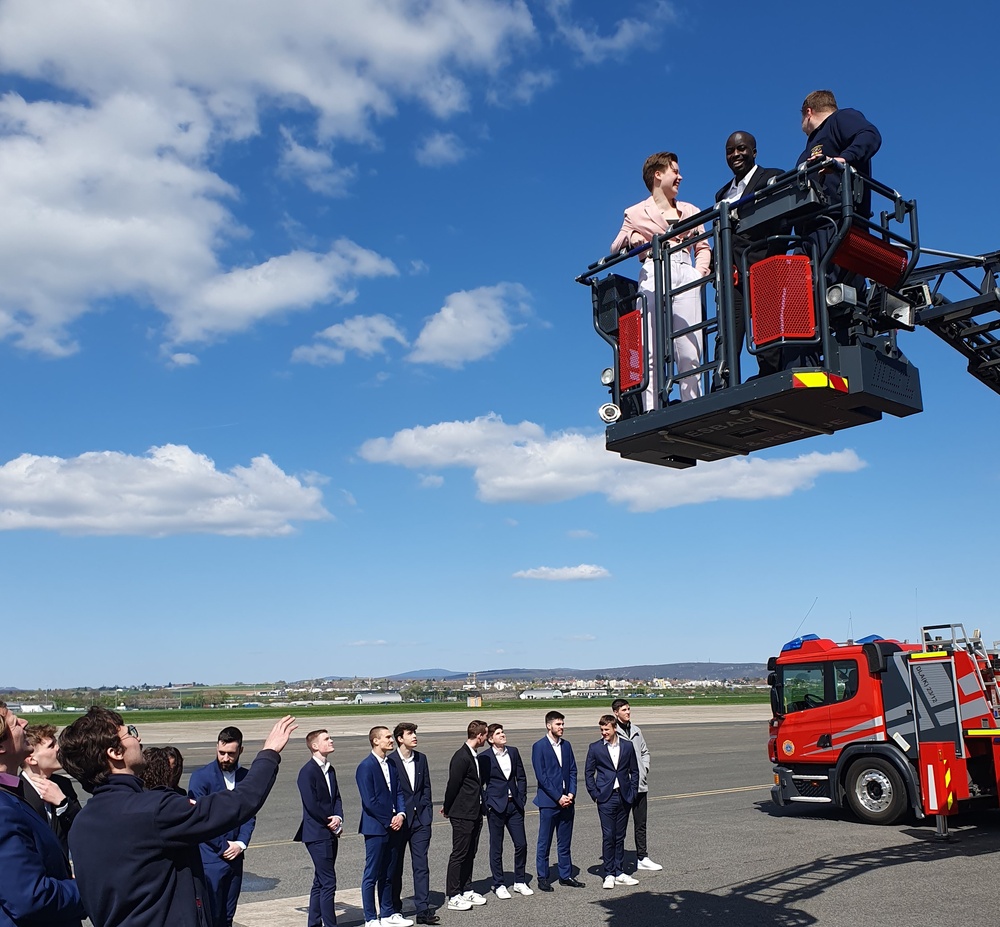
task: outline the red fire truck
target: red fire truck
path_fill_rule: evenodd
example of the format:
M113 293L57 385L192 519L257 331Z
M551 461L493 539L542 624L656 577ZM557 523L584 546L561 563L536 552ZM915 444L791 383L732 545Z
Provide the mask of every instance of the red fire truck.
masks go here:
M890 825L911 809L917 818L954 812L978 801L997 808L1000 789L1000 691L997 684L1000 660L996 646L987 650L977 630L969 637L961 624L923 627L919 644L887 640L875 635L861 640L839 643L810 634L788 642L768 663L772 713L767 751L774 768L773 801L779 805L804 803L846 806L864 822Z

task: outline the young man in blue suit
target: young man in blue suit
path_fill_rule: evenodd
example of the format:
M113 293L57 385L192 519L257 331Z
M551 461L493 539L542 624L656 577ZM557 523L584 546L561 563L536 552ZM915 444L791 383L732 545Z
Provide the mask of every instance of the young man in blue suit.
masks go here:
M524 811L527 799L527 781L524 765L517 749L507 745L507 738L502 724L494 723L488 726L487 742L490 746L480 757L481 777L484 784L487 816L490 839L490 861L494 891L498 899L510 899L511 895L504 882L503 854L504 832L509 832L514 846L514 873L513 892L523 895L530 895L534 892L527 886L525 870L527 854L527 842L524 825Z
M340 836L343 828L343 808L335 771L329 761L334 751L333 741L326 728L306 734L306 744L312 756L298 773L297 784L303 807L302 821L293 839L304 843L314 864L314 878L310 893L307 927L332 927L337 924L335 909L336 875L335 868Z
M588 792L597 805L602 832L602 847L604 878L603 889L613 889L616 884L635 885L639 881L624 873L624 844L630 808L638 794L639 774L637 757L631 742L618 735L615 715L602 715L598 722L602 738L590 745L585 764L585 783Z
M400 831L405 821L405 803L396 766L387 759L393 748L393 739L388 728L377 725L368 732L372 751L357 767L356 780L361 799L362 809L359 831L365 838L366 861L361 888L366 927L411 927L413 922L405 918L394 908L392 900L392 878L398 863L398 847L392 838L393 834ZM379 894L376 908L376 890Z
M397 848L398 861L392 880L393 909L402 914L402 880L406 847L410 846L413 880L413 895L417 913L416 922L422 925L437 925L441 920L429 905L429 872L428 857L433 819L432 791L427 758L417 750L417 725L410 722L403 722L396 725L392 733L397 748L388 758L395 765L404 798L406 819L401 829L392 836Z
M545 715L547 733L532 746L532 764L537 783L537 791L533 802L539 809L539 827L536 855L537 884L540 890L547 892L552 891L549 869L549 853L554 832L557 839L559 885L580 889L585 884L573 877L571 846L574 817L574 804L577 787L577 766L570 743L564 739L564 715L554 709Z
M24 800L24 788L31 788L19 779L17 772L32 749L24 734L27 722L10 712L5 703L0 700L0 927L16 927L21 924L42 927L78 927L85 916L77 884L71 877L58 839L44 819Z
M254 816L241 825L203 844L200 849L211 900L215 927L232 927L243 879L244 856L255 825ZM189 785L189 796L197 801L210 794L226 790L231 791L247 776L247 770L238 764L243 751L243 734L237 727L225 727L217 737L217 759L192 773Z

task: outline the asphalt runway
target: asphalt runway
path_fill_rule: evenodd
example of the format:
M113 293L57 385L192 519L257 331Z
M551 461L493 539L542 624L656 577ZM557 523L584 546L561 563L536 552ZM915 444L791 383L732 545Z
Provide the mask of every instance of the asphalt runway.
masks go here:
M465 912L444 911L444 876L450 848L450 827L443 818L435 826L430 855L432 900L439 905L442 924L514 927L600 925L631 927L660 923L682 927L776 925L780 927L937 924L945 920L970 925L992 925L996 919L992 881L1000 839L1000 823L995 813L951 820L956 843L935 842L933 825L908 821L888 829L859 824L845 813L811 807L780 809L770 803L771 770L766 755L766 724L760 720L697 724L648 723L636 712L654 757L650 782L649 847L651 857L665 866L661 873L638 872L639 886L602 890L599 874L600 832L595 805L582 794L575 823L572 855L585 889L555 887L554 893L500 900L490 893L488 905ZM306 924L305 903L313 875L305 848L290 841L302 814L294 777L307 756L299 731L285 752L277 784L261 812L247 858L244 888L236 920L242 927L281 927ZM357 906L364 859L363 838L355 833L360 812L353 771L368 750L365 736L337 734L333 758L344 802L346 824L337 862L339 922L351 926L364 920ZM448 761L463 739L459 731L422 732L419 747L429 758L436 804L443 794ZM597 729L575 723L566 728L581 770L588 742L597 739ZM206 743L178 743L189 771L213 758L211 736ZM475 870L476 889L486 894L489 887L488 834L484 828ZM540 731L510 728L510 741L527 759ZM534 847L538 817L527 817L529 885L534 883ZM631 837L626 842L627 862L635 863ZM408 870L404 878L404 896L411 886ZM529 762L529 798L534 794ZM504 861L511 866L509 844Z

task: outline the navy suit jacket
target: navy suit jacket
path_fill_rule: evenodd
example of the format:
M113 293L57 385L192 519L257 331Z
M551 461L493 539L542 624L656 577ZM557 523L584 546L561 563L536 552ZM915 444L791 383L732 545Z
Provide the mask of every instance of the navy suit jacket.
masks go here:
M77 883L71 879L62 849L47 822L15 794L0 788L0 914L0 927L15 927L20 924L42 927L80 927L81 919L86 916L81 903Z
M202 858L207 862L219 861L230 865L242 859L242 855L234 861L222 861L222 853L226 851L229 841L240 841L248 846L255 826L255 815L245 822L218 836L205 841L202 845ZM223 774L216 760L195 771L190 777L188 796L197 800L216 792L227 791ZM238 767L235 776L238 787L249 772L245 767Z
M392 761L387 762L390 778L390 787L386 787L386 782L380 764L373 754L369 753L356 769L356 781L362 802L362 811L358 832L367 836L383 835L389 833L392 819L397 813L405 812L405 802L399 781L399 774L396 766Z
M303 807L302 821L293 839L306 843L337 839L327 825L331 816L339 816L343 821L343 807L335 770L331 766L329 771L330 781L329 788L323 772L314 759L310 758L300 771L297 778L297 784Z
M413 751L414 761L414 785L412 789L401 757L397 749L388 758L390 763L395 765L404 799L404 805L407 821L411 827L418 826L429 826L433 821L433 806L429 767L426 757L418 751Z
M273 750L261 750L238 789L209 794L196 802L166 789L145 790L138 777L113 773L105 784L98 786L74 823L69 839L81 895L93 923L99 927L118 927L123 924L141 924L145 927L206 927L209 906L197 847L237 827L260 809L276 779L281 756Z
M66 776L55 774L50 778L60 789L66 797L66 806L62 814L56 814L54 809L50 820L45 810L45 803L30 783L25 781L23 785L23 798L47 823L61 844L64 854L68 860L69 853L68 844L68 833L74 819L81 809L81 804L72 784L72 780ZM22 771L21 776L23 781L26 777Z
M553 808L559 806L559 800L563 795L572 794L575 798L577 791L577 764L570 744L566 739L562 739L562 766L560 766L549 738L545 735L532 746L532 767L537 780L537 792L533 803L540 808Z
M619 735L618 740L620 748L617 770L612 763L607 746L603 738L593 743L589 747L585 765L585 783L589 794L595 802L602 803L611 799L615 779L618 779L620 796L623 802L630 805L634 803L638 791L639 775L637 758L632 743Z
M511 800L519 811L523 812L527 801L527 780L523 762L516 747L507 746L507 750L511 761L511 774L509 779L504 775L492 746L479 757L487 807L501 813L506 811L509 791Z

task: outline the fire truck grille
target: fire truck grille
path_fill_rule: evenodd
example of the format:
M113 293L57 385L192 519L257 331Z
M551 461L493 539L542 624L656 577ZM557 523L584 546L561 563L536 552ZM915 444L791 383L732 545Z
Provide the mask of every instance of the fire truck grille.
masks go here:
M800 795L807 798L830 798L829 789L829 782L826 780L813 780L802 778L796 778L795 785Z

